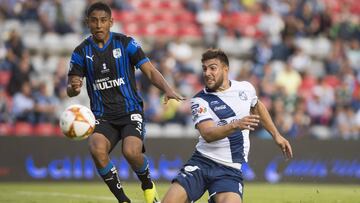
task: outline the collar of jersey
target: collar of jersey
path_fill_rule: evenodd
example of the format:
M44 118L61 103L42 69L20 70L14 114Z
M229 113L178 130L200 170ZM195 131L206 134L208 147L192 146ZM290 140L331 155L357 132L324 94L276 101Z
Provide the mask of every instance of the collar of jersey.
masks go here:
M108 40L103 47L104 48L100 48L94 41L90 35L88 38L88 40L93 46L94 47L99 51L101 51L101 52L105 50L112 40L113 32L110 32L110 36Z
M217 92L207 88L206 86L205 89L204 89L206 93L217 93ZM229 85L230 87L226 90L222 91L224 92L231 88L232 84L231 80L229 80Z

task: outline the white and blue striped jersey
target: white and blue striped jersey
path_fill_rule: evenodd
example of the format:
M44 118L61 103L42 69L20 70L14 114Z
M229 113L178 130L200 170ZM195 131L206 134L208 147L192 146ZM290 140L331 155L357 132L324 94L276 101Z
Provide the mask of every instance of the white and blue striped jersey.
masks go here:
M237 119L241 119L245 116L250 115L250 108L255 106L258 100L254 86L248 82L244 81L237 81L231 80L230 82L231 86L227 90L219 92L210 92L204 89L191 99L191 106L193 122L195 126L199 123L208 120L213 120L217 126L223 126ZM199 141L196 146L196 150L206 157L216 162L238 169L240 169L243 162L247 162L248 155L250 147L249 136L249 130L239 130L234 133L220 140L208 143L204 140L202 136L199 136Z

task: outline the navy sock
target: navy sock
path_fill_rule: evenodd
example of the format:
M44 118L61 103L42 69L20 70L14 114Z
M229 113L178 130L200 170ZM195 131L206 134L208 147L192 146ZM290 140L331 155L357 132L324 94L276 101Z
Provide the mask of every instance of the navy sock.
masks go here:
M147 158L148 157L144 156L144 162L141 168L140 168L134 171L141 182L142 184L141 186L143 190L150 189L153 187L150 175L149 167L149 163Z
M110 190L118 200L120 202L126 202L130 203L131 202L129 198L126 196L124 192L121 184L118 175L117 171L114 165L110 162L109 163L106 167L105 167L101 169L98 169L98 172L105 182Z

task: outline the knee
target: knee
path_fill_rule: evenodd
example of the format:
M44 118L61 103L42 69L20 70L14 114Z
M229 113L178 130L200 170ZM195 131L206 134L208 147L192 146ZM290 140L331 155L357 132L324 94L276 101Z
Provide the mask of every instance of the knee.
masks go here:
M135 160L142 156L142 154L141 149L140 151L137 147L131 146L125 146L127 147L123 147L122 153L123 151L123 156L128 160Z
M108 159L108 155L109 147L105 140L99 139L90 139L89 142L89 150L93 158L100 162L105 161Z

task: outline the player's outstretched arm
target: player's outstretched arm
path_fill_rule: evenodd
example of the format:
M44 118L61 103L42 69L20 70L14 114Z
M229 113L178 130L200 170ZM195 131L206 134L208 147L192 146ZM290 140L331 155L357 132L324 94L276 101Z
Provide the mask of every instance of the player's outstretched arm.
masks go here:
M151 82L154 85L165 93L165 98L164 102L167 103L168 100L171 99L175 99L178 101L184 100L184 98L173 90L169 85L162 75L151 63L152 62L145 62L141 67L142 72L144 73Z
M208 120L198 123L196 127L199 131L201 135L205 140L207 142L211 142L219 140L224 138L230 135L236 131L239 130L254 130L257 125L258 127L259 120L259 116L257 115L249 115L230 123L223 126L216 126L213 120Z
M257 104L251 109L252 113L256 114L260 116L260 120L263 126L272 136L277 145L279 146L282 151L282 152L286 158L292 158L293 156L292 149L290 143L280 134L272 120L270 115L264 104L259 100L258 100Z
M70 77L69 75L67 90L67 94L69 97L73 97L78 95L80 93L82 85L82 78L80 76L72 75Z

